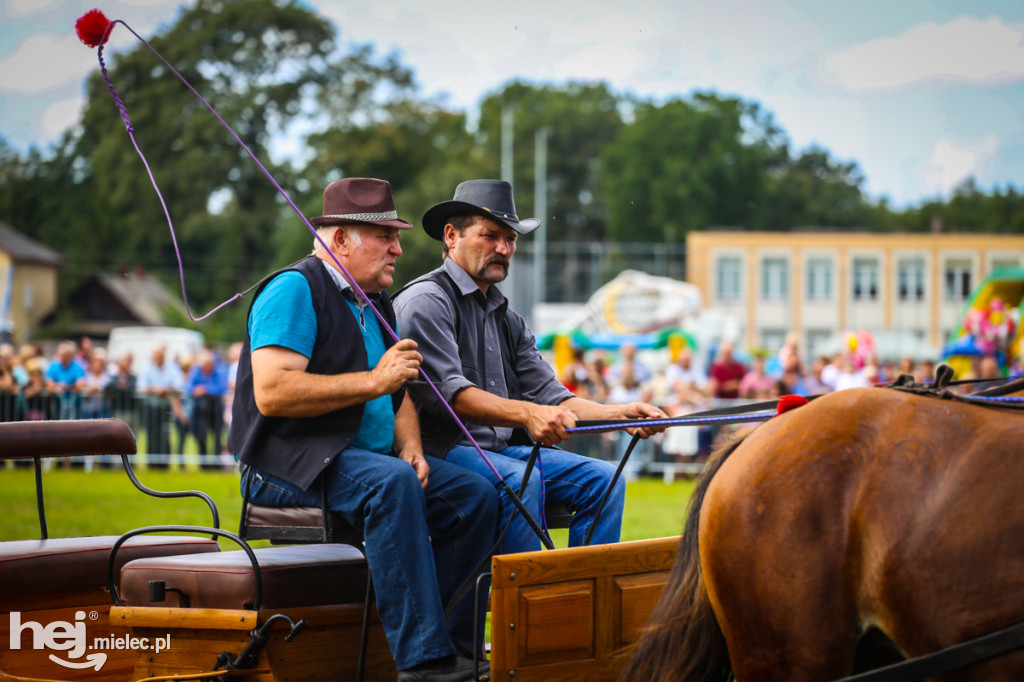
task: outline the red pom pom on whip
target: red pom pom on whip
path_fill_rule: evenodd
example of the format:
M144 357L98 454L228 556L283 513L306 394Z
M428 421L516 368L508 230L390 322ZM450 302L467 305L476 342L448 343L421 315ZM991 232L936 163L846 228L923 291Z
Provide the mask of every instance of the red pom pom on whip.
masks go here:
M105 39L104 35L111 22L107 18L99 9L92 9L77 20L75 26L77 35L84 44L92 48L98 47L101 43L105 43L109 35L107 35Z
M778 403L776 416L793 409L803 406L809 402L805 397L793 394L788 394L780 397Z

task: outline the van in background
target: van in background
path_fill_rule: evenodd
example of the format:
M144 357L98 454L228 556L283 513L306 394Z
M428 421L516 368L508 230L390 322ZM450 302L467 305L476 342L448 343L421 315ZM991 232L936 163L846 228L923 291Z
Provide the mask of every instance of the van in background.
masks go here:
M126 352L131 352L133 356L133 367L136 372L150 362L153 350L160 345L166 347L166 360L177 362L180 358L188 356L194 359L204 346L204 339L201 332L183 328L134 326L115 328L111 331L107 347L108 359L114 362Z

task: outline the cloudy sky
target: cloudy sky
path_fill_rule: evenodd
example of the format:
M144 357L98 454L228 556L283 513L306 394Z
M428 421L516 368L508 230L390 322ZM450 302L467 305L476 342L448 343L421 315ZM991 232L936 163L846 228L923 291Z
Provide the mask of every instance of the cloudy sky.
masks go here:
M867 192L902 206L941 196L972 174L984 188L1024 185L1024 3L1019 0L862 0L858 2L823 0L628 0L502 0L317 0L306 3L334 21L345 41L375 43L380 52L398 51L427 94L446 94L450 106L472 110L484 94L514 77L552 84L572 79L608 80L616 90L663 98L707 89L756 101L774 115L798 150L817 143L839 159L858 162L867 179ZM76 42L73 20L95 6L146 36L174 19L183 3L158 0L0 0L0 133L13 147L45 146L78 120L86 75L98 68L94 52ZM136 39L116 27L108 50L130 49Z

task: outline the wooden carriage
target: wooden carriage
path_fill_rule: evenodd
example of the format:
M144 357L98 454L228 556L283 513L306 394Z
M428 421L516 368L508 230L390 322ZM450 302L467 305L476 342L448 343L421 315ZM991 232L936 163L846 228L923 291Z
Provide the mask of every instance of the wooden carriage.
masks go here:
M299 534L308 544L251 548L243 537L269 537L267 522L246 513L241 535L219 529L217 511L211 499L212 527L166 526L133 530L121 537L47 538L39 458L73 455L120 454L131 479L144 492L166 496L143 486L130 469L136 441L127 425L116 420L0 424L0 459L36 459L41 539L0 543L0 680L136 680L237 679L254 681L345 680L394 680L397 672L373 609L366 564L358 543L318 511L283 522L284 536ZM678 537L494 557L492 565L491 620L491 680L616 680L626 661L628 645L636 638L662 590L678 549ZM215 537L238 543L238 550L222 550ZM172 494L206 497L197 491ZM321 537L303 536L312 527Z

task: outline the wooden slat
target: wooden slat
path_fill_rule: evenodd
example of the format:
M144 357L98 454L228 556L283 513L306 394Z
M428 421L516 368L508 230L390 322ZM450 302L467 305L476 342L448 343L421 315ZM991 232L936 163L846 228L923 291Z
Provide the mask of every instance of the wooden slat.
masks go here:
M135 628L145 627L168 628L192 628L218 630L233 630L250 631L259 624L258 613L254 611L223 609L192 609L157 607L111 607L110 612L111 622L119 623Z
M494 585L499 587L515 584L541 584L546 582L593 578L599 575L619 575L664 570L666 566L671 567L678 549L679 537L672 537L612 544L495 556L492 564ZM512 573L516 574L516 579L509 579Z

